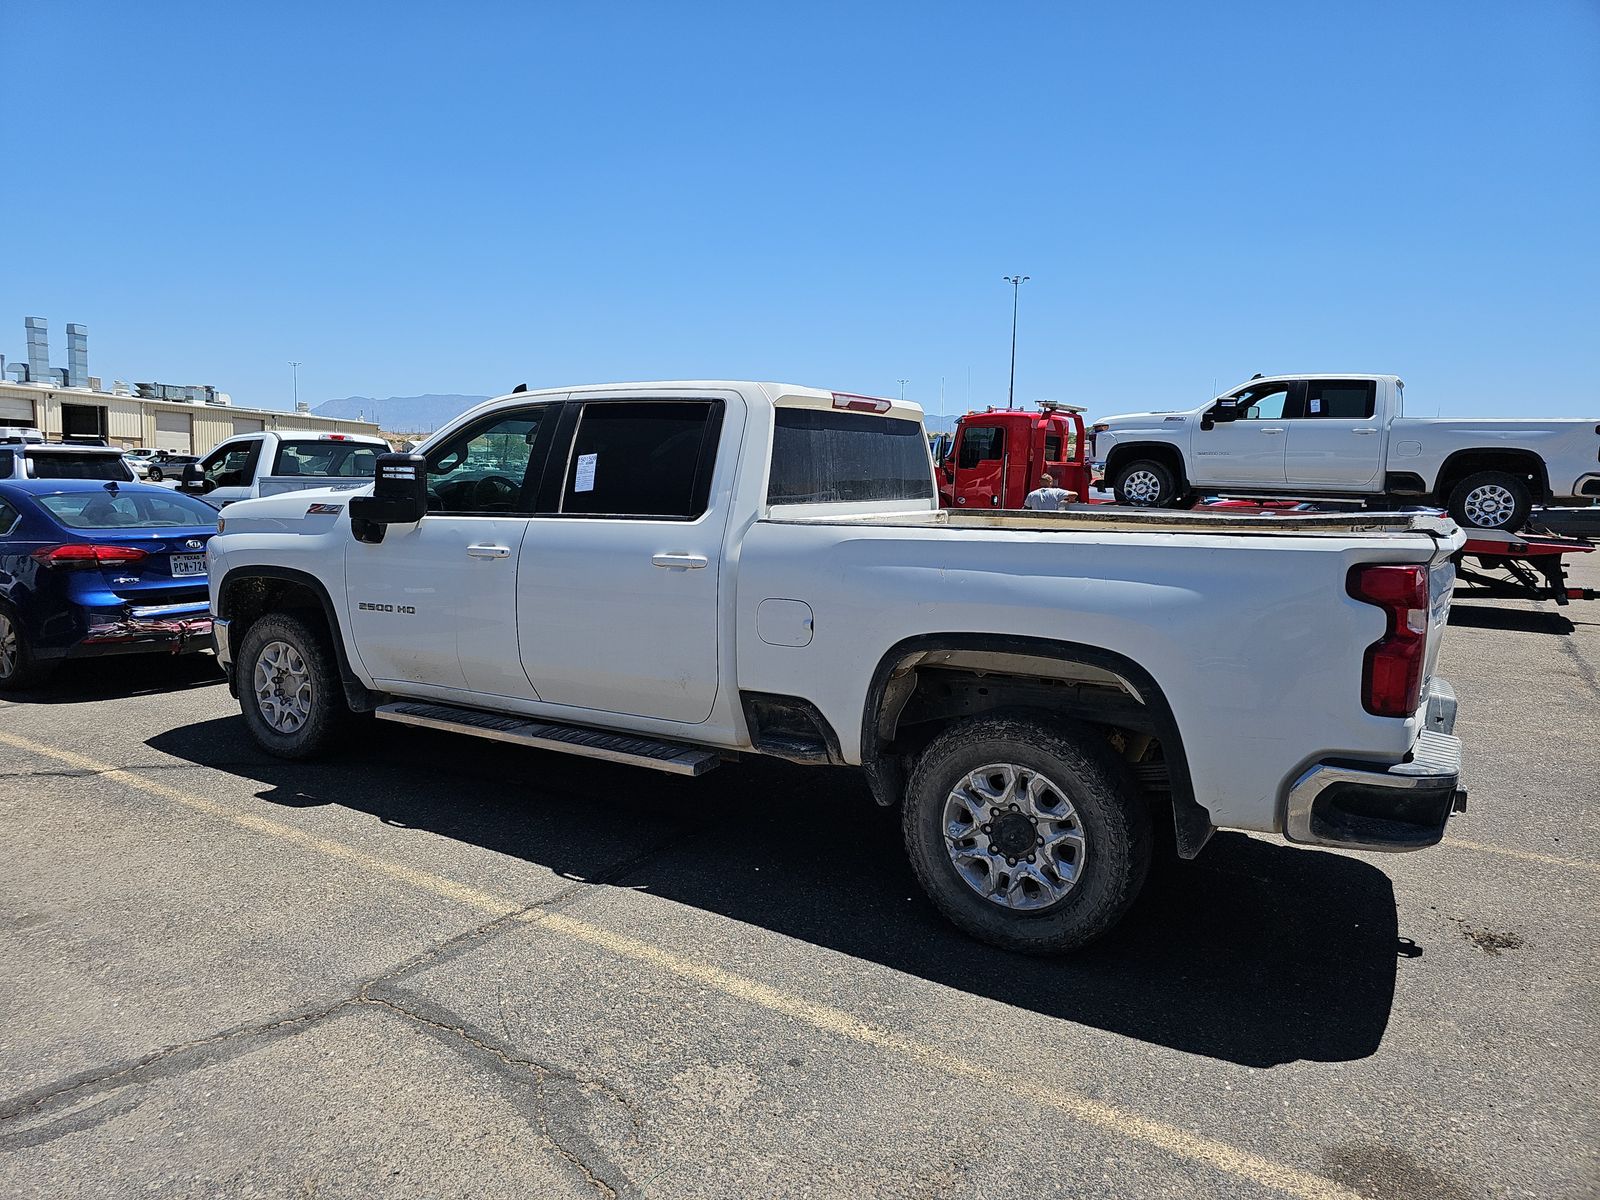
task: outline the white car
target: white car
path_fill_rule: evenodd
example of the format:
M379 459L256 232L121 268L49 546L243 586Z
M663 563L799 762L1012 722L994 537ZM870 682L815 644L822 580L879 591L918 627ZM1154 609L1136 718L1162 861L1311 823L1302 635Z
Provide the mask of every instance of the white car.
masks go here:
M1600 417L1564 420L1508 420L1404 417L1402 380L1392 375L1329 374L1257 377L1196 408L1108 417L1092 424L1092 468L1112 486L1120 504L1163 507L1181 503L1194 494L1385 499L1402 503L1436 502L1464 526L1515 531L1525 523L1534 502L1591 502L1600 498Z
M206 552L218 649L252 736L272 754L300 759L334 747L351 713L694 776L743 753L861 768L880 804L902 804L908 855L934 903L959 926L994 943L1033 953L1075 948L1112 926L1140 891L1160 822L1192 858L1216 828L1282 833L1299 843L1395 851L1432 846L1462 802L1453 692L1433 673L1463 534L1448 519L1422 514L1235 516L1191 513L939 511L920 410L911 405L779 384L713 381L606 386L506 395L471 410L411 454L383 455L376 484L247 500L228 507Z

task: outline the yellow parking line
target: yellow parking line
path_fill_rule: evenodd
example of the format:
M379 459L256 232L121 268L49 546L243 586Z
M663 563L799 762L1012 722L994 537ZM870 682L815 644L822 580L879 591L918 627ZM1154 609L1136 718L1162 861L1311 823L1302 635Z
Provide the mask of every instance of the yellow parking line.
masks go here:
M521 920L577 941L657 968L835 1036L898 1055L923 1066L985 1085L992 1095L1013 1091L1013 1076L863 1020L847 1012L562 913L534 908L521 914ZM1306 1200L1360 1200L1357 1193L1319 1175L1291 1168L1235 1146L1063 1089L1034 1085L1026 1090L1029 1098L1058 1110L1077 1122L1166 1151L1171 1155ZM242 812L75 753L0 731L0 744L87 771L137 790L405 883L416 888L489 913L504 914L523 908L517 902L308 833L284 823Z
M1600 862L1589 861L1508 848L1456 838L1444 838L1442 845L1498 855L1514 859L1561 867L1600 871Z

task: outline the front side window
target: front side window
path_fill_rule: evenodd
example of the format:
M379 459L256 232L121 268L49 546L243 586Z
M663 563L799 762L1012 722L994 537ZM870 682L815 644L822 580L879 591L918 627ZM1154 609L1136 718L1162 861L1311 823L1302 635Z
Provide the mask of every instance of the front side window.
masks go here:
M252 480L256 461L259 454L260 441L252 441L244 443L226 444L216 449L201 462L204 478L215 487L248 487Z
M57 522L71 529L82 530L98 530L118 528L144 528L214 526L217 520L216 509L194 498L175 492L168 494L99 492L41 495L37 500Z
M1222 403L1237 410L1237 420L1257 420L1274 421L1284 419L1291 388L1290 383L1272 383L1244 389Z
M1307 383L1305 414L1308 419L1328 419L1367 420L1375 414L1376 381L1368 380L1314 380Z
M384 448L368 444L318 439L295 439L280 442L272 473L276 475L310 475L372 479L375 474L377 457Z
M768 491L769 504L817 503L932 499L934 486L926 442L919 422L875 415L824 410L778 408L775 415L774 445Z
M492 415L464 428L428 452L426 462L430 512L491 514L518 511L537 434L550 406L536 406Z
M723 412L721 401L660 401L592 402L583 406L564 478L560 511L564 514L689 520L701 516L709 505L710 479Z
M997 426L980 427L966 427L962 433L957 465L961 469L975 468L982 462L1002 459L1004 449L1004 430Z

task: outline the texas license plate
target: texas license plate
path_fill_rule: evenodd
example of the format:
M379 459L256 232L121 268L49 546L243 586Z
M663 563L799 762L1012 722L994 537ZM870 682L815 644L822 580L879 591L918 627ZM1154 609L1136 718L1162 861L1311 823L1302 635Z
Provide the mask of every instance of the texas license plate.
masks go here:
M176 577L198 576L206 574L206 563L204 554L178 554L170 556L171 576Z

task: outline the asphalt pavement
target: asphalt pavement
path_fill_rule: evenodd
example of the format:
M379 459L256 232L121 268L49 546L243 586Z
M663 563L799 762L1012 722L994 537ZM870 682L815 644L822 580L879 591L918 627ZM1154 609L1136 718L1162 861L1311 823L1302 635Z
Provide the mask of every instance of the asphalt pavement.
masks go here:
M1295 848L1273 838L1220 834L1199 860L1164 871L1112 938L1070 959L1024 960L972 942L940 921L918 890L900 848L896 814L876 809L854 774L756 762L727 765L696 781L381 724L365 726L328 762L289 765L256 751L210 659L134 659L72 667L45 690L0 700L0 1195L358 1197L814 1196L1471 1198L1600 1196L1600 829L1600 604L1457 603L1440 668L1458 687L1471 803L1442 846L1411 856L1367 856ZM1573 580L1600 587L1600 563Z

